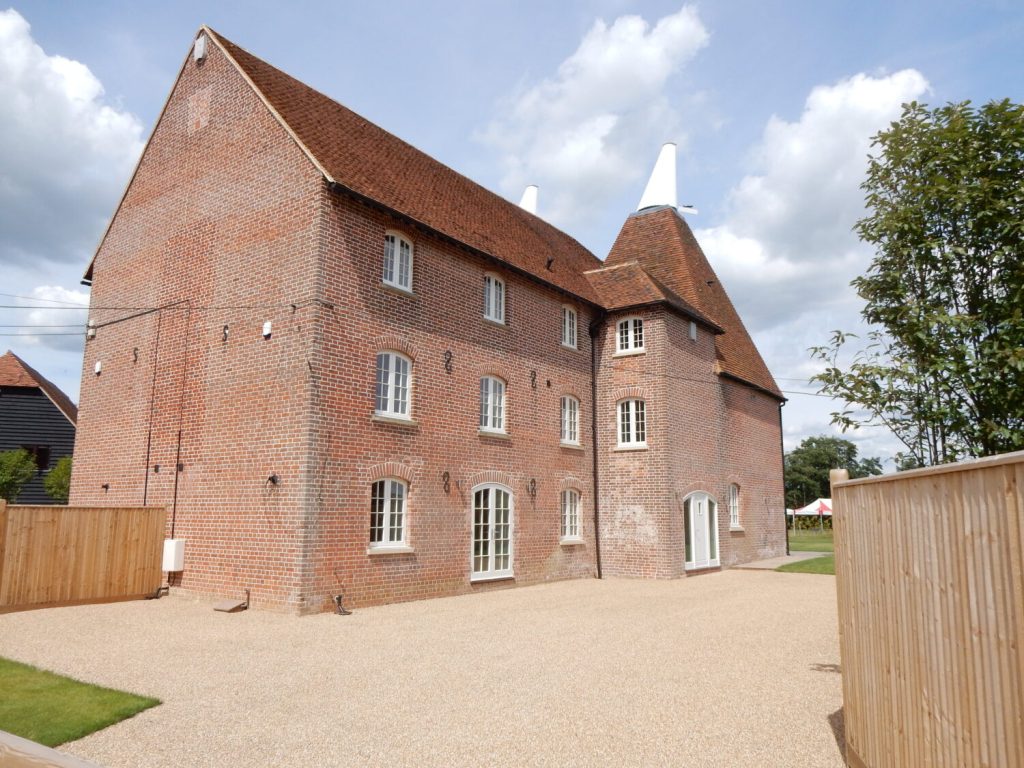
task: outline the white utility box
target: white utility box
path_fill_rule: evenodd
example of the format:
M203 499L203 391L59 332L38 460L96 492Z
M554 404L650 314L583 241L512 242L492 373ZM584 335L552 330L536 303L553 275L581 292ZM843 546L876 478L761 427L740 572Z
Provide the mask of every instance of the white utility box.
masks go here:
M185 539L166 539L164 542L162 570L166 572L179 572L183 571L184 559L184 551Z

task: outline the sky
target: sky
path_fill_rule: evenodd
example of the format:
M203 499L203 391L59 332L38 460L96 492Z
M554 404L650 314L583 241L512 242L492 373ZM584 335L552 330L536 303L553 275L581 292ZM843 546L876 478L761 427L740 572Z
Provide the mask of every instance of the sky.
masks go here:
M0 12L0 350L10 349L78 400L87 289L80 283L201 23L515 203L528 183L540 186L538 214L605 258L625 217L635 209L663 142L678 145L679 202L699 209L687 219L785 394L784 441L787 451L809 435L831 434L856 441L862 455L889 459L902 446L882 427L839 434L829 416L843 404L819 395L807 379L818 370L807 349L827 342L833 328L859 332L862 303L848 283L869 266L873 254L851 231L864 214L862 183L872 136L899 116L903 102L1024 101L1024 4L1018 0L842 3L798 0L720 0L691 3L619 0L386 2L24 2Z

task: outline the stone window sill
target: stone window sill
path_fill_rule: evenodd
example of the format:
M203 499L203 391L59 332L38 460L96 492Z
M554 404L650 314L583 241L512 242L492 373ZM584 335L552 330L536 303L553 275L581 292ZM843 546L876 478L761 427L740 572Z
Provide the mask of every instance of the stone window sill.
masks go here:
M499 327L504 329L508 329L508 325L505 321L501 321L486 317L483 317L483 321L489 325Z
M645 442L644 444L632 445L621 445L616 447L612 452L623 452L644 451L648 450L648 446Z
M514 580L514 574L507 574L505 575L494 575L472 576L470 578L471 583L477 583L507 580Z
M405 545L395 545L391 546L367 547L367 555L375 556L376 555L403 554L415 553L415 549L413 547Z
M737 532L741 533L745 532L745 529L741 526L730 526L729 530L731 531L729 532Z
M416 298L416 294L409 290L396 285L390 284L385 282L381 282L380 287L387 292L414 299Z
M564 547L581 546L585 546L585 542L582 538L576 537L571 538L564 538L560 539L560 545Z
M566 442L562 441L559 445L561 448L578 451L585 451L584 447L578 443Z
M491 431L483 429L478 429L478 436L488 438L492 438L502 440L510 440L511 436L506 432L501 432Z
M391 416L379 414L374 414L371 418L371 422L411 428L419 428L418 422L410 418L406 418L395 416Z
M634 356L641 355L645 354L646 350L644 347L639 349L633 349L622 351L616 351L613 355L613 357L629 357Z

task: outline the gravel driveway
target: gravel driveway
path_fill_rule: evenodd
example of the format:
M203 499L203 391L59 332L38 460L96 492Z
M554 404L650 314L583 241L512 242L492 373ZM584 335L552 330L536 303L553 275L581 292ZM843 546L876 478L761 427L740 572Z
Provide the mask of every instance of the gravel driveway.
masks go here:
M843 766L834 730L841 729L841 696L834 578L826 576L732 570L678 581L584 580L359 610L347 617L325 614L300 618L258 611L230 615L212 612L211 604L176 595L161 600L0 614L0 654L96 683L159 697L164 704L61 749L107 766L185 766L504 765Z

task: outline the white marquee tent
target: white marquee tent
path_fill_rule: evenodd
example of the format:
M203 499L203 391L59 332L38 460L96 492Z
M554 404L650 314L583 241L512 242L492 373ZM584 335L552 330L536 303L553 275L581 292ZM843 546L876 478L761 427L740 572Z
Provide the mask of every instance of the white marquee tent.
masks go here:
M814 501L804 506L793 511L796 515L807 516L832 516L832 503L830 498L819 498Z

